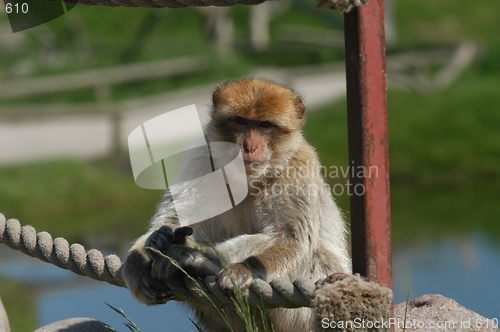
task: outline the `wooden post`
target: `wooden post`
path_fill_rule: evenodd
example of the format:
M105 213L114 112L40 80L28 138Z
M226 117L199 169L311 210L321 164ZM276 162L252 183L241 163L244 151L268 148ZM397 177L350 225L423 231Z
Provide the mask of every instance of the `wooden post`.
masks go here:
M345 16L345 35L349 152L349 166L355 169L350 180L351 190L350 209L352 234L353 272L358 273L383 286L392 288L392 275L390 207L388 138L386 92L385 37L384 30L384 0L370 0L366 5L354 9Z

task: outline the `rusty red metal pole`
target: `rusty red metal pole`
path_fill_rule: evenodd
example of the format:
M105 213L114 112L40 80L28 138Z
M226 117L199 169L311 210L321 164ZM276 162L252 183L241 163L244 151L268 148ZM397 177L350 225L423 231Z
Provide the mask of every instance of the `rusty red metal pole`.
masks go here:
M350 207L352 238L353 272L358 273L384 286L392 288L392 261L389 177L388 135L386 93L386 70L384 22L384 0L371 0L366 5L354 9L344 16L345 35L348 125L350 180Z

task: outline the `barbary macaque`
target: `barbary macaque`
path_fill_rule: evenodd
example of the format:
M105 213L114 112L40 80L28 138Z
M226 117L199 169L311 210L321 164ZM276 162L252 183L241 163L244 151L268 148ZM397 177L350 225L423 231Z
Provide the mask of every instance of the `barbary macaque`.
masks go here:
M170 261L146 248L155 248L177 261L182 268L198 278L214 274L221 288L229 294L237 287L244 289L249 287L254 277L269 281L282 276L292 281L299 277L309 277L316 280L338 272L351 273L351 264L346 242L346 227L341 213L334 201L322 175L320 161L314 148L307 142L302 133L305 107L300 97L293 91L283 86L266 80L253 78L229 82L216 88L213 94L213 108L206 132L207 142L229 142L237 144L241 150L248 182L249 193L243 201L230 210L194 225L194 229L180 226L171 195L168 190L159 204L148 231L134 243L123 266L122 275L128 288L136 299L148 305L161 304L173 298L173 293L161 279L179 277L179 271ZM276 332L304 332L313 329L313 318L310 308L288 309L267 309L265 318ZM209 331L230 331L229 327L211 305L190 304L197 312L199 322ZM244 331L243 322L234 311L228 310L233 331Z

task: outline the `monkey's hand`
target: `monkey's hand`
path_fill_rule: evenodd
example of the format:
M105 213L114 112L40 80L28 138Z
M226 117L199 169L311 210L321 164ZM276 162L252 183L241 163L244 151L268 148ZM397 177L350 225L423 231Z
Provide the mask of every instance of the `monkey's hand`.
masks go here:
M224 269L217 274L216 280L221 288L224 292L232 294L235 288L245 289L249 288L251 284L253 279L251 271L241 263L234 264L229 264L226 269Z
M174 294L168 287L164 280L168 273L158 275L151 272L155 270L157 261L163 260L161 256L152 250L147 250L138 249L130 252L122 268L122 275L127 287L135 298L144 303L149 305L162 304L174 298ZM184 244L186 240L186 236L192 234L192 229L188 227L180 227L173 232L169 227L165 226L152 233L146 241L144 246L155 249L161 252L167 251L171 244Z
M152 256L151 265L151 275L156 279L163 280L167 280L179 271L179 266L190 275L203 278L209 275L213 275L220 270L216 256L208 250L203 250L186 246L186 237L194 233L191 227L182 227L178 228L173 232L168 226L164 226L152 233L147 240L145 246L160 251L163 256L152 250L147 251Z
M186 237L193 234L193 229L186 226L177 228L174 232L169 226L162 226L157 230L152 233L148 238L145 243L145 248L152 248L157 250L165 254L171 244L184 245L186 242ZM148 250L148 253L154 258L158 256L158 254L152 250Z
M137 300L148 305L152 305L163 304L174 298L174 294L168 287L165 282L160 281L154 278L151 274L151 260L147 259L138 249L130 252L122 268L122 276L128 289Z
M161 280L165 280L171 277L177 269L176 265L170 260L178 260L176 259L182 255L176 254L180 247L185 247L186 239L187 236L192 235L193 231L191 227L180 227L173 231L169 226L162 226L151 234L145 243L145 247L152 259L151 262L151 275L156 279ZM157 251L161 252L160 255Z

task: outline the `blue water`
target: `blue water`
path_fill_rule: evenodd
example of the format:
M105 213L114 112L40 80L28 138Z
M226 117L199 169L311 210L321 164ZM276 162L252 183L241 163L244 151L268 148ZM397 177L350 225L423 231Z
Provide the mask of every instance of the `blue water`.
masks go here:
M500 288L497 281L500 274L500 244L487 241L486 237L478 234L474 234L462 238L447 237L429 242L422 242L404 247L394 249L393 264L395 299L395 304L406 301L408 291L410 299L426 294L438 293L451 298L463 306L489 318L500 318ZM134 300L125 289L92 280L88 278L77 276L72 273L6 249L1 251L2 261L0 273L22 281L28 284L37 284L42 290L37 297L39 327L55 321L73 317L88 317L100 320L120 331L129 331L124 325L125 319L107 306L104 302L124 310L143 332L164 331L197 331L188 318L193 316L179 304L172 302L166 305L149 307Z
M426 294L440 294L453 299L463 306L488 318L500 318L500 287L498 287L498 277L500 273L500 245L489 242L485 237L478 234L474 234L463 238L447 237L431 243L422 243L394 250L393 260L394 280L394 289L395 303L405 302L408 294L410 299Z
M122 309L127 315L143 332L162 331L197 331L187 317L192 315L180 305L174 302L170 302L165 305L148 307L134 300L127 290L100 282L92 281L90 283L70 289L46 293L39 297L38 304L38 314L40 325L45 325L55 321L73 317L88 317L100 320L119 331L129 331L123 324L127 320L107 306L105 302L116 308Z
M38 290L36 294L38 326L43 326L56 321L76 317L87 317L100 320L119 331L130 331L123 324L127 320L105 304L109 304L116 308L121 309L132 319L143 332L162 331L198 331L187 317L195 317L181 305L173 301L165 305L148 307L136 301L126 289L90 279L59 268L5 247L0 247L0 274L4 276L31 286L37 286L33 289Z

